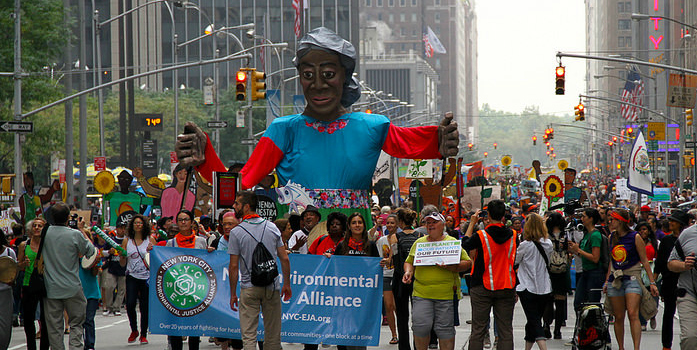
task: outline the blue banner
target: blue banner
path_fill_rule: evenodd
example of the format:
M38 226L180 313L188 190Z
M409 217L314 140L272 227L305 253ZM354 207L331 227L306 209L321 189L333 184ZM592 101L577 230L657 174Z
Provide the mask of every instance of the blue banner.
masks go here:
M292 299L283 302L281 338L283 342L364 346L378 346L379 342L382 300L382 269L379 264L380 258L345 256L335 256L328 258L322 256L292 254L290 260ZM157 247L150 252L151 269L150 273L149 322L152 333L182 336L208 336L241 339L238 311L232 311L229 304L230 292L228 267L229 255L225 252L165 247ZM263 340L263 322L260 318L258 337Z

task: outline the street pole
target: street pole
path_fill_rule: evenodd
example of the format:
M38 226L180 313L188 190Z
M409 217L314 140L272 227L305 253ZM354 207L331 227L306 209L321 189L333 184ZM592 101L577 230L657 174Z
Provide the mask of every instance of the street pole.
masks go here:
M175 119L174 134L175 142L179 133L179 106L178 93L179 89L178 78L178 71L176 68L173 72L173 78L174 100L174 115ZM178 35L174 33L173 42L174 42L173 49L173 66L176 67L178 59L178 47L177 45Z
M68 204L72 204L74 196L74 176L73 172L74 156L74 139L73 116L73 107L72 101L64 106L64 115L66 131L65 140L65 144L66 152L65 159L66 191L66 200ZM72 44L69 36L64 55L64 60L71 72L73 69ZM70 74L66 77L64 90L66 95L69 95L72 91L73 74ZM71 19L70 12L70 0L64 0L64 15L65 23L70 23Z
M22 102L22 83L21 76L22 72L21 63L21 21L20 17L21 11L21 0L15 0L14 25L15 32L14 47L14 119L18 121L22 119L22 110L21 106ZM22 187L20 179L23 179L22 175L22 149L20 133L15 133L14 138L14 158L15 178L14 191L15 193L14 204L19 207L19 201L22 191Z
M102 85L102 74L103 76L101 57L101 28L99 25L99 11L94 9L94 14L93 27L95 28L96 44L95 42L97 65L96 69L97 79L97 85ZM102 89L98 89L98 112L100 135L100 156L105 157L105 145L104 112L103 93Z
M86 95L82 95L79 100L79 128L80 174L79 178L80 208L87 211L87 185L86 181L87 147L87 136ZM79 85L81 91L87 88L86 71L87 66L86 45L86 32L84 29L80 31L80 60L79 71L80 81ZM79 1L78 6L80 21L80 28L86 28L86 24L85 1Z

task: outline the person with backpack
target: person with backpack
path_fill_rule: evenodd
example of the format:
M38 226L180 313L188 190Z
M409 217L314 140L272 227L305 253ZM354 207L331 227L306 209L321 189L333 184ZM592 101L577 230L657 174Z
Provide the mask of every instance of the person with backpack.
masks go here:
M516 255L517 275L519 283L516 287L517 294L521 302L527 321L525 327L525 349L530 350L536 342L540 349L546 350L546 337L542 322L543 314L552 292L552 288L549 270L549 257L552 253L553 249L552 241L548 238L548 233L541 216L532 212L527 216L522 236L523 240L519 245Z
M404 272L404 264L415 241L423 235L415 231L413 226L416 218L417 212L407 208L402 208L397 211L397 225L400 230L396 234L397 242L392 255L394 270L392 284L392 289L395 302L395 308L397 332L398 336L398 350L411 350L409 324L409 307L413 288L413 284L403 284L402 279Z
M697 348L697 317L697 266L695 263L695 255L697 252L697 226L693 225L683 231L678 238L668 260L668 269L672 272L679 274L676 292L677 298L677 310L680 317L680 345L683 350Z
M552 291L552 298L547 300L547 304L543 318L544 322L545 338L552 338L552 333L549 326L554 322L554 339L562 339L561 328L567 317L567 296L570 290L570 260L567 248L567 239L563 230L565 226L565 221L561 214L554 212L550 212L545 222L549 237L553 245L553 249L550 256L550 276Z
M281 349L281 299L288 301L292 295L290 283L285 283L281 286L276 260L280 260L284 281L290 281L290 262L279 231L276 225L260 217L256 212L258 200L256 193L249 191L239 191L233 205L236 215L241 221L230 233L228 249L230 256L229 268L230 298L230 307L234 312L239 309L240 325L244 349L257 349L257 330L260 310L263 315L265 332L264 341L264 349ZM239 299L237 295L238 275L241 289Z
M568 243L569 252L581 258L583 272L577 274L577 279L575 296L574 301L574 308L577 313L580 310L583 302L599 302L601 298L601 294L599 290L603 287L604 273L600 265L602 241L602 234L597 230L595 226L600 220L600 216L597 210L592 208L585 208L581 214L581 221L585 229L584 235L580 242L577 243L572 241Z
M609 298L615 319L614 330L619 349L624 349L624 324L625 314L628 315L634 350L640 349L641 335L641 326L639 318L640 308L642 304L642 296L645 291L645 287L641 280L641 270L645 270L650 283L649 289L652 296L658 296L658 291L653 274L647 259L644 241L638 233L629 229L630 219L629 211L622 209L614 209L609 216L609 225L612 232L611 241L611 268L607 274L607 281L603 288Z

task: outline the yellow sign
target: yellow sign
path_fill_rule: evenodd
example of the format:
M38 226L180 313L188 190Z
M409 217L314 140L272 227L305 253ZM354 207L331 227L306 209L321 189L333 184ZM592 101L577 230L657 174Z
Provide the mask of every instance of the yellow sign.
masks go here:
M648 122L647 135L647 140L665 141L665 122Z

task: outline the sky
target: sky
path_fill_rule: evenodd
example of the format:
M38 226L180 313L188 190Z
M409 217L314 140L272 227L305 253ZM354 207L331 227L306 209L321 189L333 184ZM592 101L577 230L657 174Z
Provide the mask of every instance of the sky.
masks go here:
M479 0L475 2L478 25L478 95L479 107L488 102L492 109L515 113L523 111L526 106L538 106L541 113L563 116L574 114L573 106L578 105L578 96L584 89L585 63L583 59L563 58L562 63L566 68L566 95L555 95L555 68L558 64L556 56L557 51L580 53L585 52L585 12L583 0L541 0L531 1L509 0Z

